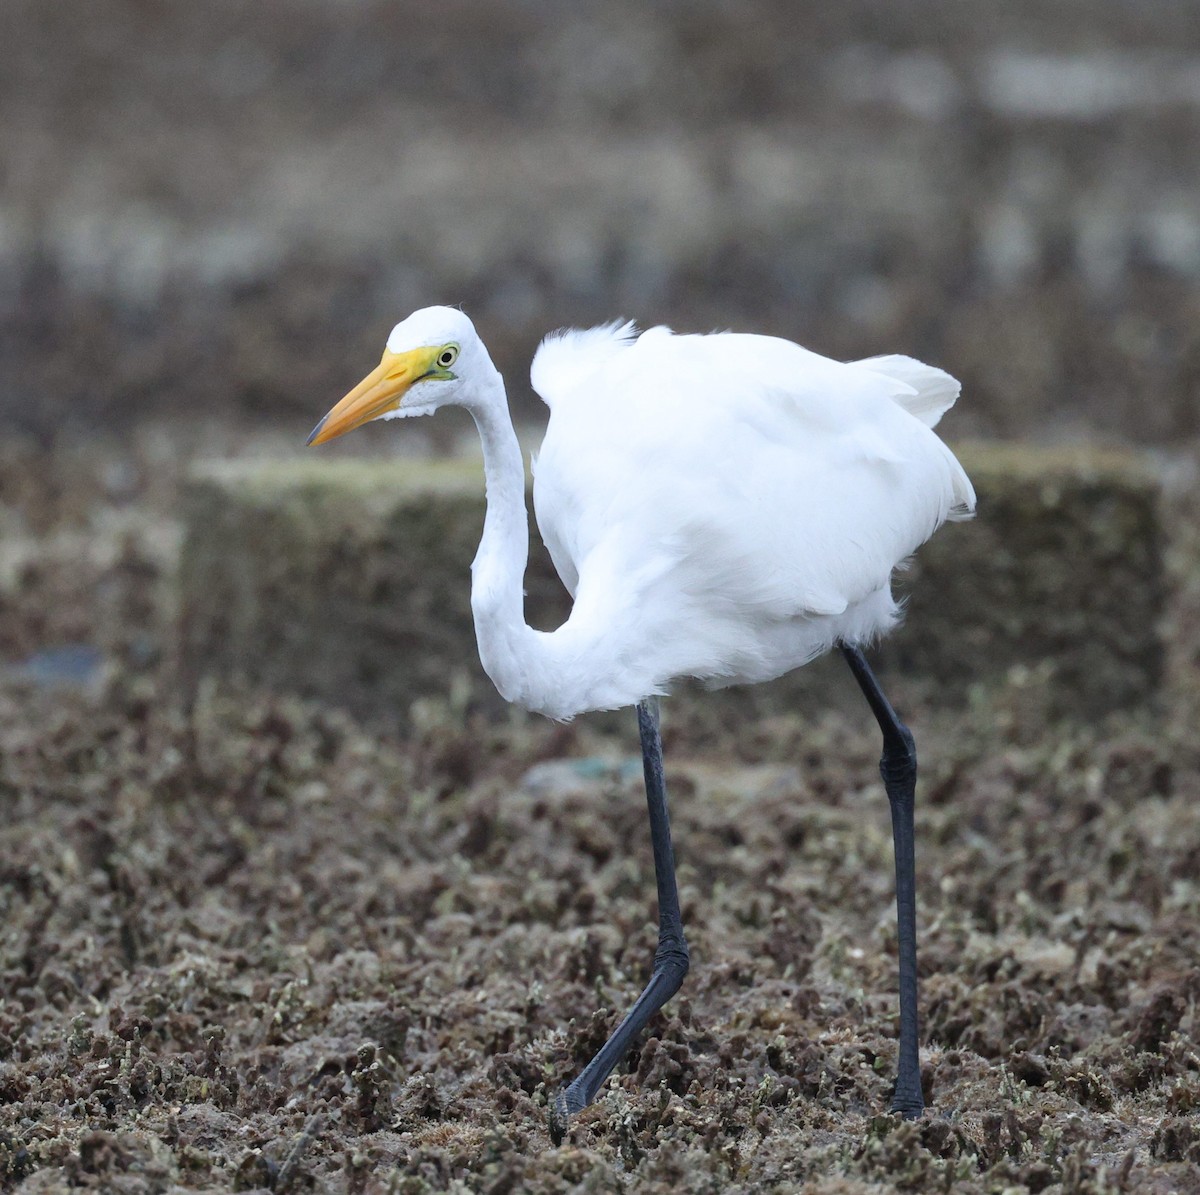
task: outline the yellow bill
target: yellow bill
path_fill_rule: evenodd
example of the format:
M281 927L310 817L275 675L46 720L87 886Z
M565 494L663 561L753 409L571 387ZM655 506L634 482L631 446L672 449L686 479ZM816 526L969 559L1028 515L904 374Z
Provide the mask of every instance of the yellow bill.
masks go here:
M438 346L416 348L400 353L385 350L379 365L333 407L314 429L307 441L307 445L318 445L340 436L380 416L398 408L405 394L415 382L425 377L438 375L437 358L440 350Z

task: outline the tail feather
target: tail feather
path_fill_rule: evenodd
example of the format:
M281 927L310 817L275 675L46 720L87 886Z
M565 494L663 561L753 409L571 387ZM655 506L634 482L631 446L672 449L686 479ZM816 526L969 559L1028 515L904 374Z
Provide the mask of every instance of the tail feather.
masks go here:
M961 390L961 383L944 371L903 355L885 355L857 361L852 364L900 383L894 400L929 427L935 427L945 413L953 406Z

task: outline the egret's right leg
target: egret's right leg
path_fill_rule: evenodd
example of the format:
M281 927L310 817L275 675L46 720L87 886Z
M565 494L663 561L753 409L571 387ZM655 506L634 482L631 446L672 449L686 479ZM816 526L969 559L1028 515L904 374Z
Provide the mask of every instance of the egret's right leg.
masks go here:
M919 1063L918 1030L918 991L916 943L914 818L917 760L913 736L894 711L859 647L843 643L842 652L871 709L884 737L880 769L891 811L895 857L900 1020L897 1081L890 1107L909 1120L920 1116L924 1106Z
M669 822L660 733L658 700L652 697L637 706L658 898L659 922L659 942L654 958L651 978L644 991L604 1045L570 1085L558 1093L550 1109L550 1131L556 1140L561 1140L570 1115L588 1106L613 1069L629 1050L641 1029L680 988L690 966L689 953L682 927Z

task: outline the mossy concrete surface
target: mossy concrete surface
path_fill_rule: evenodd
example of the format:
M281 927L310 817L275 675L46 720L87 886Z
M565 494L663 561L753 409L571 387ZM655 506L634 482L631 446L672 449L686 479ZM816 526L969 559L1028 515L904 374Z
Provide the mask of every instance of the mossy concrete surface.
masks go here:
M338 461L240 463L200 468L192 479L184 501L186 531L181 570L182 662L191 686L206 675L239 679L336 701L364 713L400 714L417 698L451 692L500 707L478 663L469 605L469 569L482 527L484 498L481 466L474 461ZM1136 453L983 443L958 446L980 495L977 520L944 528L896 579L909 604L905 624L880 648L877 659L894 684L941 690L952 701L994 683L1031 687L1053 708L1089 715L1142 703L1158 693L1164 669L1165 541L1160 475L1147 457ZM532 624L549 629L565 619L570 604L534 532L527 583L527 614ZM814 686L828 687L827 668L809 668L753 692L757 712L811 699Z
M486 684L476 653L469 598L469 568L482 528L484 508L482 469L476 461L343 461L227 463L198 469L185 493L185 538L181 562L181 638L183 673L189 686L212 674L336 701L365 714L406 713L412 700L469 686L473 696L488 700ZM547 559L535 560L527 581L531 608L554 623L565 617L570 604Z
M977 488L978 516L969 524L945 528L915 555L907 572L897 576L897 591L908 595L906 625L883 646L882 657L891 670L927 674L955 693L978 680L998 679L1041 687L1054 705L1088 715L1127 707L1154 697L1162 682L1165 660L1163 628L1168 592L1165 560L1168 529L1161 471L1148 455L1126 451L977 443L955 448Z

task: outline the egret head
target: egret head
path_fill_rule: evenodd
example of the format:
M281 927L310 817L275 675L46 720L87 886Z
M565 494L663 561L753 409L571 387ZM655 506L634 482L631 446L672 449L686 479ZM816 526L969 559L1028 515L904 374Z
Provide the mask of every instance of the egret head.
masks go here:
M322 444L372 420L427 415L448 404L469 405L476 396L484 392L483 384L499 377L469 318L457 309L438 306L418 310L393 328L379 365L330 410L311 433L307 444Z

